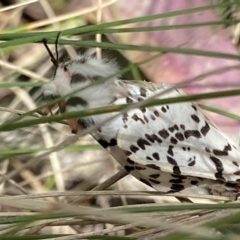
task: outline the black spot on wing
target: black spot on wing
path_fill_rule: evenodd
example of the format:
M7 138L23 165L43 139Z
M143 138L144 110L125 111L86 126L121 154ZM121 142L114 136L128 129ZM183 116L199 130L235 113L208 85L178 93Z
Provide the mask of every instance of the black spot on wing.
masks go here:
M161 168L154 164L146 164L146 168L147 167L157 170L161 170Z
M167 159L170 164L177 166L177 161L176 163L175 159L171 158L173 157L167 156Z
M109 143L109 147L110 145L112 147L117 145L117 140L113 138L112 138Z
M173 150L173 146L171 144L168 148L168 151L167 151L170 156L174 156Z
M205 121L205 126L202 127L201 130L200 130L203 136L207 136L205 135L209 132L210 128L209 124L206 122Z
M228 151L232 150L231 149L231 147L229 144L225 146L223 150L214 149L213 152L214 155L219 156L228 156Z
M210 158L213 162L218 170L223 171L223 165L221 161L217 158L212 156L210 156Z
M192 105L192 107L196 112L197 110L197 109L195 105Z
M186 130L184 133L185 138L193 137L197 138L201 138L201 135L199 131L197 130Z
M146 123L150 122L149 121L148 119L145 115L143 116Z
M201 122L200 121L200 120L197 115L193 114L192 113L191 117L193 120L194 121L197 123Z
M74 74L73 73L70 81L70 84L78 83L85 82L86 81L86 77L84 75L77 73Z
M100 139L99 138L98 142L103 148L107 148L109 145L107 141Z
M145 134L146 139L153 143L156 141L156 142L161 143L162 143L162 141L156 134L148 135L150 134Z
M147 92L145 88L141 87L140 90L140 94L142 97L146 97L147 96L146 93Z
M179 130L178 126L176 124L168 128L170 132L174 132L176 129L176 131Z
M126 100L127 103L132 103L134 101L129 97L127 97Z
M239 167L239 165L236 161L232 161L232 162L235 166Z
M224 168L223 170L223 165L221 161L222 160L220 160L217 158L213 156L210 156L210 158L215 165L216 167L217 172L215 174L216 179L221 180L225 180L223 177L222 172L223 174Z
M187 177L185 176L173 174L170 175L173 177L179 179L187 179Z
M184 139L184 137L182 133L178 132L175 134L175 136L179 141L183 141Z
M149 179L152 183L156 184L160 184L161 182L157 180L153 179Z
M185 125L181 124L180 127L181 129L185 130Z
M122 119L125 123L128 119L128 113L126 111L124 114L123 112Z
M69 106L74 106L81 105L85 107L89 104L86 103L88 102L83 99L79 97L73 96L75 97L71 97L66 101L66 105Z
M178 192L178 191L182 191L184 188L184 186L180 184L172 184L171 189L172 190Z
M219 172L215 173L215 175L216 179L225 181L224 176L223 178L222 172Z
M213 153L214 155L219 156L228 156L228 152L223 151L215 149L214 148Z
M182 174L181 173L179 166L174 166L173 169L173 173L178 175Z
M162 105L161 110L164 114L165 113L167 112L167 109L163 106Z
M153 121L157 120L155 119L157 118L153 115L150 116Z
M170 142L173 144L177 144L178 142L176 138L172 137L171 136Z
M142 149L145 150L145 146L150 146L151 144L146 140L142 138L139 138L137 141L138 146Z
M153 186L146 180L141 178L139 178L139 179L140 181L145 184L151 187Z
M226 145L224 149L227 151L231 151L232 149L230 144L227 145L227 147Z
M105 141L107 140L99 139L98 142L101 146L105 148L110 147L116 146L117 144L117 140L113 138L113 139L110 140L110 142Z
M134 165L135 162L128 158L127 161L129 164Z
M78 124L83 128L84 128L84 129L89 127L90 125L94 125L94 122L91 118L90 121L86 121L85 119L81 119L81 118L77 120Z
M151 178L152 178L156 179L160 177L160 174L152 174L148 176Z
M132 119L136 121L140 121L144 124L146 123L142 120L144 119L139 118L135 113L132 117Z
M141 170L146 170L146 168L144 167L139 166L135 166L135 169L140 171Z
M207 146L205 149L206 152L210 153L211 152L209 148Z
M140 149L134 145L131 145L130 148L131 151L135 153Z
M173 183L179 184L183 183L183 180L182 179L172 179L168 182Z
M225 182L225 186L227 186L227 187L236 189L236 187L238 187L235 183L231 183L227 182L226 184Z
M159 154L156 152L151 155L157 160L160 160Z
M161 137L165 139L169 137L169 134L167 130L165 129L163 129L158 132L158 133L160 136Z
M156 110L153 111L153 112L156 117L159 117L159 112Z
M131 172L131 171L135 170L135 168L131 166L125 165L124 167L127 172Z
M126 155L129 156L133 153L131 151L123 150Z
M196 159L195 155L194 157L189 159L188 162L188 166L194 166L196 162L195 157Z
M198 183L198 181L194 180L193 179L190 183L192 184L190 185L197 185Z

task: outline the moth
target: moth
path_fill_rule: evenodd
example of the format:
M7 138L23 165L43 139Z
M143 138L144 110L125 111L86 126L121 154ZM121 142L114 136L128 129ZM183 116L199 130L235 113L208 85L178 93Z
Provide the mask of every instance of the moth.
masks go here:
M74 132L80 131L89 127L102 124L97 130L91 133L101 146L107 150L129 173L142 182L159 191L167 193L178 192L188 188L191 192L192 187L204 188L208 190L210 194L225 196L234 196L239 193L240 179L240 155L239 146L205 117L196 103L190 102L183 102L129 110L127 113L120 114L115 112L89 116L81 118L69 120L69 124ZM71 112L112 105L140 102L171 87L164 83L155 83L140 81L122 80L117 76L113 76L119 70L115 61L106 58L98 59L94 55L84 54L76 57L76 59L59 64L55 61L56 70L52 80L43 86L43 95L49 98L57 96L64 98L59 107L64 111ZM180 89L174 89L168 93L160 95L158 98L178 97L183 94ZM97 82L102 78L109 78L105 81ZM112 121L106 122L109 118L116 116Z

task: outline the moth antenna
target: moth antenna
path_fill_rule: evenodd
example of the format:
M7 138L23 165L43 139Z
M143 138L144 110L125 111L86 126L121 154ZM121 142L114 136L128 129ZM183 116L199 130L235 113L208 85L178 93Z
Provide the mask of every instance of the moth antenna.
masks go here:
M55 42L55 46L56 58L57 64L59 60L58 46L58 42L61 32L58 32Z
M47 44L47 40L45 37L42 41L45 47L48 52L48 53L51 58L51 60L53 64L56 68L57 70L58 66L58 50L57 46L59 37L61 32L59 32L56 39L55 43L56 55L56 59L54 56L52 52L49 48Z
M48 52L48 53L51 58L51 60L53 64L56 68L58 67L58 63L56 59L53 55L47 44L47 39L44 39L42 40L45 47Z

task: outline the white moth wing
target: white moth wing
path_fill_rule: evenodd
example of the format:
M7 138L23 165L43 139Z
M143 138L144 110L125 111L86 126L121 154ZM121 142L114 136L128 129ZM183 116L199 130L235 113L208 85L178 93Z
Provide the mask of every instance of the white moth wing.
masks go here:
M181 175L205 178L205 179L220 180L228 182L236 182L240 181L240 157L239 150L232 140L227 137L218 129L209 122L199 109L196 104L188 102L186 103L181 103L158 106L142 109L137 109L129 111L128 115L125 121L125 126L119 129L117 136L118 146L129 154L129 159L141 165L153 164L161 168L162 172L172 173ZM148 90L145 94L147 98L154 93ZM176 90L170 95L177 96L181 94ZM127 89L135 88L130 83ZM132 94L137 92L132 89Z

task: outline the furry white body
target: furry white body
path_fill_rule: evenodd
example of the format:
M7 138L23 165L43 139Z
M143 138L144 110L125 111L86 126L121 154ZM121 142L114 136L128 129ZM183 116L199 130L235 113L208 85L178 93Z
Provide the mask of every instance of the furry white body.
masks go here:
M240 153L239 148L233 141L207 120L196 104L189 102L138 109L133 109L109 122L103 125L96 131L92 135L124 168L141 181L160 191L167 192L176 192L194 186L207 187L212 194L223 195L231 195L239 192L240 174ZM104 82L85 88L95 82L98 78L110 76L117 72L117 65L113 62L94 58L82 55L75 60L59 66L52 81L46 84L43 89L43 94L47 96L56 95L61 97L73 92L75 93L65 98L66 104L66 111L79 111L83 109L141 101L170 87L165 84L158 84L136 81L124 81L113 77ZM104 122L118 113L105 114L89 116L78 120L79 128L84 128ZM181 91L175 89L169 93L159 97L163 98L183 95Z

